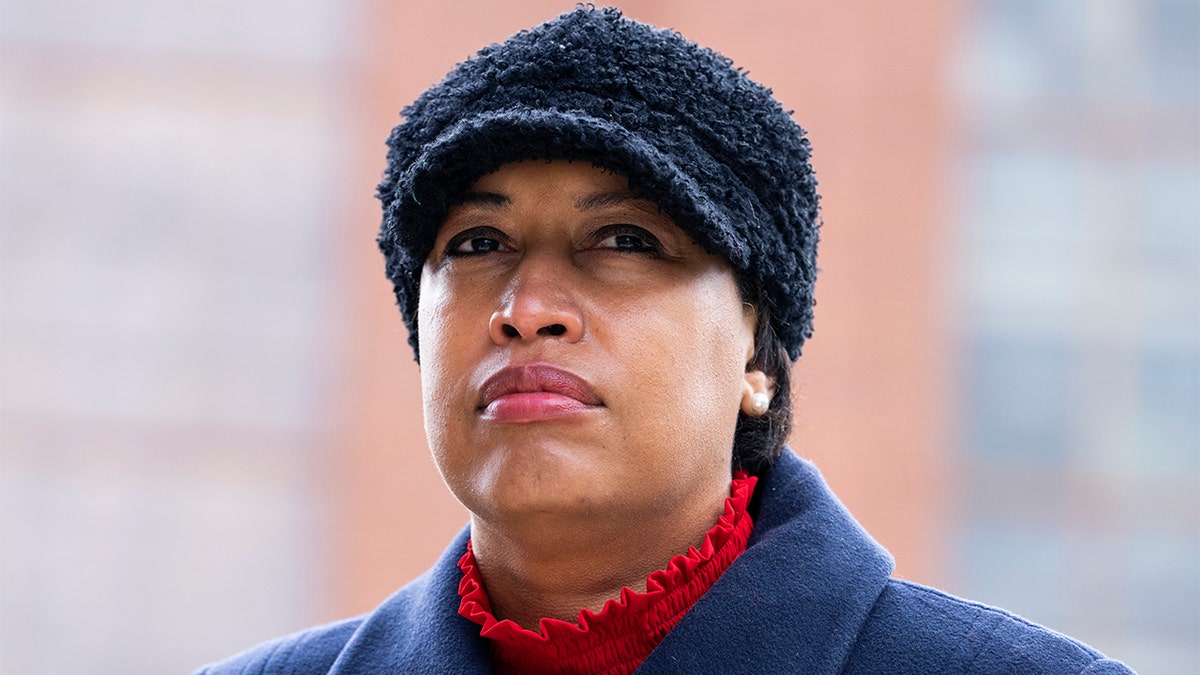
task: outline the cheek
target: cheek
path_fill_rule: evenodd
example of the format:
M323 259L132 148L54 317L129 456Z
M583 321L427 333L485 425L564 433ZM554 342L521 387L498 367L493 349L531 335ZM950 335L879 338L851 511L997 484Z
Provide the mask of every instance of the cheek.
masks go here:
M453 336L452 324L457 318L451 313L461 302L452 302L453 299L462 295L462 289L455 288L450 275L444 274L427 264L423 269L419 288L418 311L418 334L422 361L427 350L433 351L444 347L444 339Z
M445 337L448 333L444 324L447 295L439 284L426 269L420 286L417 327L423 391L428 392L436 382L437 375L443 371L443 358L446 353Z
M418 312L418 333L423 381L444 376L454 379L464 360L470 355L463 352L468 346L488 337L486 317L480 318L482 299L461 284L455 285L427 268L423 275L420 290Z
M731 273L710 273L687 294L687 299L672 303L681 310L675 314L674 320L680 327L674 335L687 346L676 350L674 369L690 377L699 391L727 400L738 393L745 370L747 346L753 338L751 329L746 325L742 302Z
M672 435L687 439L696 451L731 453L733 432L741 400L747 344L752 337L745 323L740 296L730 275L726 273L696 284L687 285L661 297L647 298L648 304L622 317L621 324L629 334L621 341L636 364L637 403L647 420L653 420L654 433Z
M455 428L452 412L459 407L450 405L456 390L455 383L467 376L470 352L465 344L461 344L464 336L471 333L463 326L471 319L463 315L463 306L471 303L449 302L453 291L426 269L420 289L418 316L418 330L421 364L420 368L425 427L432 447L438 455L437 449L447 446L446 438Z
M726 320L716 320L715 316L709 314L709 320L702 320L689 327L691 331L686 357L681 354L680 362L672 365L686 380L680 386L686 390L691 404L699 410L701 415L719 415L722 419L735 418L739 408L745 369L745 348L733 317L726 316Z

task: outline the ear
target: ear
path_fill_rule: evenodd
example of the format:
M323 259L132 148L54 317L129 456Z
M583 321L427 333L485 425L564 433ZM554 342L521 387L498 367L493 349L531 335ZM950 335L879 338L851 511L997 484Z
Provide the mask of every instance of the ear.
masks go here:
M766 412L775 392L775 382L761 370L748 370L745 374L743 392L740 409L749 416L759 416Z

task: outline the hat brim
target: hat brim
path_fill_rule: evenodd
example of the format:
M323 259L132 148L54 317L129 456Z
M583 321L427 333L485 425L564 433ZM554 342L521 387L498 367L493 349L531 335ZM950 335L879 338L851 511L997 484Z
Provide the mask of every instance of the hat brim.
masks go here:
M422 151L396 183L392 232L385 232L383 236L410 256L409 264L421 266L432 250L433 242L450 205L479 178L511 162L533 159L586 161L628 177L632 186L650 198L705 250L728 260L736 270L744 270L748 264L747 247L732 225L730 211L707 195L699 181L649 140L615 123L579 112L529 108L521 106L465 116L443 131L435 140L423 146Z

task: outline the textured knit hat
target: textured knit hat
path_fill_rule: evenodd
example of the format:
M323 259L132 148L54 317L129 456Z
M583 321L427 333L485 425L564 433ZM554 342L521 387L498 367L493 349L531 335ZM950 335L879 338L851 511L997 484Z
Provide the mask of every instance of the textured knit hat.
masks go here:
M776 332L792 359L798 358L803 342L811 333L818 219L818 197L805 133L764 87L750 80L726 58L677 34L626 19L617 10L583 7L482 50L403 110L404 121L390 134L387 171L377 193L384 206L379 242L414 351L418 349L417 310L421 270L451 202L479 178L510 162L525 159L580 159L623 174L707 251L728 259L739 276L762 289Z

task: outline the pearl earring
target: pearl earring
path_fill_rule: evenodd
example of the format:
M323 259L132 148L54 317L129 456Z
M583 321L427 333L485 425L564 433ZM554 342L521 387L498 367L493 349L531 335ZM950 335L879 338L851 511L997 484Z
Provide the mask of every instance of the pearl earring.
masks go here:
M771 399L768 394L762 392L758 392L753 394L751 401L751 407L755 415L760 415L766 412L769 407Z

